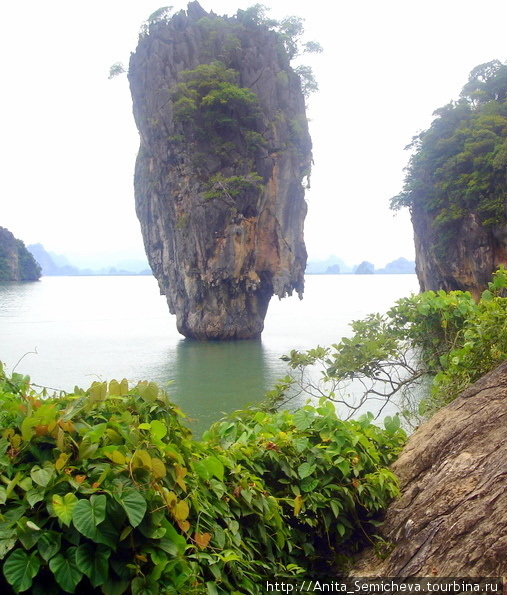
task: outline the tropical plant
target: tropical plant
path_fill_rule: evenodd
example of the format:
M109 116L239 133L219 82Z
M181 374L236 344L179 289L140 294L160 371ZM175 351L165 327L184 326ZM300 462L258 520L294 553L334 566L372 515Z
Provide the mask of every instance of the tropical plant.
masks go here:
M108 79L112 79L122 74L126 73L126 70L122 62L117 62L113 64L112 64L109 70L109 74Z
M176 121L193 123L193 130L207 138L222 137L229 132L243 130L254 130L255 119L259 116L258 98L256 94L249 89L241 87L236 84L238 74L235 70L228 68L221 61L215 61L210 64L202 64L193 70L181 72L179 76L181 82L173 89L174 113Z
M323 401L316 407L306 406L295 413L254 410L239 412L212 427L202 441L193 441L180 413L155 383L142 382L131 388L126 381L95 382L86 392L76 388L72 394L53 396L35 393L28 378L16 373L8 377L0 367L0 543L1 586L4 592L139 594L262 593L262 579L268 576L293 576L316 573L324 561L329 569L341 548L349 552L361 542L388 500L397 494L396 479L387 468L405 440L397 418L387 420L386 431L373 426L369 417L355 422L339 421L330 402Z
M415 150L408 164L403 191L391 200L393 209L407 207L430 214L435 235L437 250L444 251L451 238L455 237L460 224L466 216L473 214L482 225L489 226L505 224L505 205L507 201L507 179L505 175L507 164L507 65L495 60L473 69L458 101L451 103L435 111L436 117L429 129L416 136L408 148Z
M330 347L319 347L303 352L295 350L283 358L293 371L268 394L266 408L278 407L303 394L328 398L349 412L349 418L370 401L379 401L379 415L388 403L396 403L409 419L418 423L420 415L427 417L454 398L461 391L507 357L507 298L503 297L507 284L507 272L502 265L496 272L477 303L467 291L429 291L398 300L395 305L384 314L373 314L351 323L352 334Z

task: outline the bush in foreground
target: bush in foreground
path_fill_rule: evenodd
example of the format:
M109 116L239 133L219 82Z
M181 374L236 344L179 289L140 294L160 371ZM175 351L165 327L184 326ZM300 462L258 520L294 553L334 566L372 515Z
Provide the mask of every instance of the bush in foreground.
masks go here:
M263 578L312 574L335 562L337 553L362 541L369 524L397 492L396 479L387 468L405 440L396 418L387 420L386 431L371 425L368 416L357 422L339 421L330 402L304 407L294 413L247 410L213 426L201 441L193 441L179 411L156 384L143 382L130 389L127 382L94 383L89 390L57 397L40 396L30 387L29 379L18 374L7 377L0 366L0 555L2 592L61 593L149 594L154 593L182 594L261 593Z
M398 406L411 424L427 419L436 411L447 404L471 384L507 358L507 270L501 265L477 301L468 291L428 291L400 299L384 314L376 313L351 323L352 335L327 348L319 347L303 352L295 350L283 358L294 372L281 381L270 394L271 401L279 406L303 392L308 396L325 395L330 400L341 405L351 416L374 400L380 402L380 411L391 400ZM321 368L320 377L313 372L316 366Z

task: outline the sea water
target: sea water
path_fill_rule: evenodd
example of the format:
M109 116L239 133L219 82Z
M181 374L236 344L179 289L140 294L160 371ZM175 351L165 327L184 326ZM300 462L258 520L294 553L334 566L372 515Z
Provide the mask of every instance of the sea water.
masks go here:
M15 371L30 375L33 383L53 389L71 391L75 385L86 388L95 380L126 379L133 383L142 380L154 381L167 388L172 401L179 405L190 419L189 425L198 434L224 414L260 400L276 381L288 373L287 365L279 358L292 350L331 345L350 333L349 322L374 312L385 312L398 299L419 291L416 275L307 275L305 282L304 300L294 296L281 300L273 297L266 317L264 333L259 341L201 342L187 340L177 332L175 317L169 314L164 295L160 296L156 280L149 276L111 276L43 277L38 283L0 283L0 358L9 372ZM307 397L300 395L300 405Z

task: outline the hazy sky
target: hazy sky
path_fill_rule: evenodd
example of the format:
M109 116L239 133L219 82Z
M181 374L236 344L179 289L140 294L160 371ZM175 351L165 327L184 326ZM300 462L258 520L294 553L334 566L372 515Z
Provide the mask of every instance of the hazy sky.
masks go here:
M404 149L414 134L430 125L433 110L458 97L472 67L494 59L507 60L507 0L367 0L359 1L305 0L263 0L274 19L293 14L305 18L307 38L321 42L325 53L302 60L313 65L321 90L309 100L309 113L315 164L307 198L309 210L304 233L310 258L318 259L334 253L352 264L367 258L379 266L399 256L413 257L412 230L407 212L394 215L388 208L389 198L400 191L409 154ZM125 75L108 81L109 66L118 60L127 64L130 52L134 51L141 22L164 3L154 0L94 0L80 3L70 0L28 0L22 3L3 2L0 8L3 93L0 97L3 150L1 184L0 223L28 244L40 242L49 250L66 254L77 264L93 263L98 254L140 256L144 254L139 226L135 215L132 178L139 139L132 115L130 93ZM253 4L255 0L202 0L200 5L219 14L232 14ZM177 1L174 9L186 8L186 3Z

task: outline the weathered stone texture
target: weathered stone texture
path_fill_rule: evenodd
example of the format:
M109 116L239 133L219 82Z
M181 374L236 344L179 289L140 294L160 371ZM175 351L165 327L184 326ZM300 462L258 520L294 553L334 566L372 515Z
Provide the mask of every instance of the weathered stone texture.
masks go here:
M196 1L168 20L151 24L131 58L129 72L134 114L141 140L135 175L136 210L139 218L149 261L162 293L166 295L171 313L176 314L178 330L187 337L202 339L241 339L258 337L263 329L265 315L272 295L283 297L295 291L302 297L306 254L303 236L303 224L307 209L304 194L303 180L311 170L311 146L300 79L292 69L275 33L262 26L242 26L228 29L228 24L237 24L237 19L225 17L216 22L212 39L202 19L217 19L216 15L206 13ZM228 154L217 154L211 145L174 118L172 89L180 82L179 73L218 59L239 74L238 86L252 90L258 96L260 112L255 122L255 130L265 141L254 153L249 152L241 134L230 135ZM246 190L231 200L206 200L205 194L212 176L247 176L254 171L263 178L261 192Z
M504 226L485 227L479 223L477 215L470 212L455 233L455 240L446 243L445 254L435 248L438 244L438 239L432 227L433 218L422 209L414 206L412 216L416 254L416 270L422 291L442 289L446 291L458 290L470 291L473 296L478 298L491 279L493 273L500 264L507 264L507 231Z
M371 551L363 552L352 571L354 576L412 577L419 576L460 577L479 577L507 576L507 433L507 361L478 381L416 431L392 468L401 480L402 498L392 503L387 512L382 530L382 535L396 546L386 561L379 561Z

